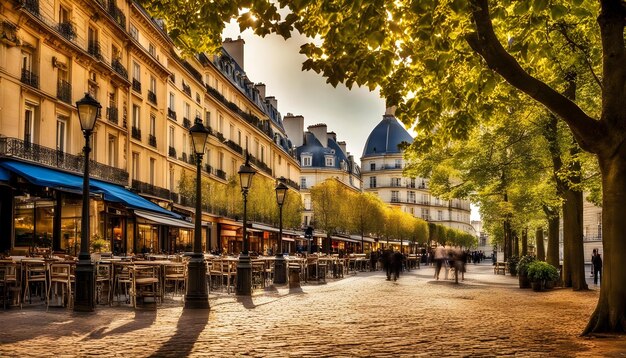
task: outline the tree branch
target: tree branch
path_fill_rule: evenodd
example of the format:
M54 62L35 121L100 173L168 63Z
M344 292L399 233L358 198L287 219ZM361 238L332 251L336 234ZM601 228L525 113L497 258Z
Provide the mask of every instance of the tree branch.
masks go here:
M472 16L477 32L466 35L466 40L472 49L483 57L489 67L504 78L509 83L545 106L551 111L563 119L570 127L575 137L580 144L582 148L593 153L598 153L607 137L607 131L603 123L590 117L573 102L547 85L543 82L528 74L520 65L504 48L495 35L488 8L488 0L469 0L472 7Z

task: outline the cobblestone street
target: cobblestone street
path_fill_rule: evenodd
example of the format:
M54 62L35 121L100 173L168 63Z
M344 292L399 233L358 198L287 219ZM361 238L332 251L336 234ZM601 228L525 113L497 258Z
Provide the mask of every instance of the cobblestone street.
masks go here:
M168 300L156 310L135 310L127 306L99 306L93 314L79 314L60 308L45 310L44 306L16 308L0 313L3 326L0 335L0 357L44 356L86 356L93 355L134 357L193 356L227 357L234 356L526 356L566 357L626 356L626 337L584 338L578 337L596 304L599 291L595 288L587 292L573 292L569 289L556 289L540 293L517 288L517 277L494 275L490 263L481 265L468 265L465 281L456 286L451 280L433 281L433 267L428 267L405 273L397 282L386 281L382 272L364 272L320 285L306 284L301 289L273 288L255 292L252 298L243 298L223 293L211 294L211 311L183 311L181 302Z

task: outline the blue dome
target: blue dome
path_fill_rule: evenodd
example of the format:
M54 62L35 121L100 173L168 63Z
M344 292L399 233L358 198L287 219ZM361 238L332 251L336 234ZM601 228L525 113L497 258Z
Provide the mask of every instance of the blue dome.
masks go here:
M413 142L413 138L404 128L393 115L384 115L382 120L371 132L366 142L362 157L376 156L394 153L400 153L401 151L398 147L398 145L404 142L411 143Z

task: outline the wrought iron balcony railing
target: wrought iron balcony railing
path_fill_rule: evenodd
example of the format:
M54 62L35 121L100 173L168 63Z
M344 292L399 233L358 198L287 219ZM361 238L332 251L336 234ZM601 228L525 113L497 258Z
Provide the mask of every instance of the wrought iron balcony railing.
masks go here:
M169 157L176 158L176 149L174 147L170 146L169 145L169 149L168 153Z
M21 78L21 82L36 88L40 87L39 86L39 79L38 75L26 69L22 69Z
M71 23L65 22L67 23L59 23L57 26L57 31L65 38L70 41L74 41L76 38L76 31L75 26Z
M95 40L91 40L88 44L88 53L94 57L99 60L102 60L102 55L99 41Z
M124 67L119 59L113 59L112 62L112 67L115 72L116 72L121 76L126 79L128 79L128 73L125 67Z
M131 185L133 189L138 191L139 193L154 196L168 200L171 200L172 194L168 189L163 188L147 183L135 180L132 181Z
M177 115L175 111L173 109L169 108L168 109L167 116L172 119L175 120L177 119Z
M157 144L157 141L156 136L155 136L151 134L149 136L149 145L151 145L151 146L156 148Z
M22 3L24 8L28 11L39 18L40 14L39 0L24 0Z
M109 14L114 20L118 25L125 29L126 21L126 17L124 13L117 7L116 2L115 0L109 0L107 8L107 11Z
M108 107L106 113L108 121L112 123L118 124L118 117L119 113L118 112L118 108L114 107Z
M25 141L16 138L2 137L0 140L0 157L12 157L48 166L82 175L84 171L84 156L74 155ZM92 177L122 185L127 185L128 181L128 174L125 170L103 164L90 160L90 174Z
M232 140L227 140L225 143L227 146L235 151L240 154L243 154L243 148Z
M222 170L218 169L215 171L215 175L220 178L224 180L226 180L226 173Z
M191 96L191 90L190 86L184 83L182 84L183 88L183 92L187 94L189 96Z
M156 93L150 90L148 90L148 101L149 101L156 105L157 103L157 98Z
M186 127L184 128L189 129L191 126L191 121L187 118L183 118L183 127Z
M133 78L132 81L132 89L137 92L141 93L141 81L140 83L137 79Z
M138 128L133 126L132 129L131 134L132 138L139 140L141 140L141 130Z
M71 93L71 85L69 82L62 80L58 80L57 85L57 98L62 101L66 103L71 105L72 104Z

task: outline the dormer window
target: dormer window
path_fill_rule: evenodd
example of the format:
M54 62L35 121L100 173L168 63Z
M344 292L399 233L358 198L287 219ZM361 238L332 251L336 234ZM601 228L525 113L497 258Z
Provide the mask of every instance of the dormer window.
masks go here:
M301 162L303 167L308 167L312 166L312 155L308 154L302 154L301 157Z
M325 166L330 167L334 167L334 156L325 156Z

